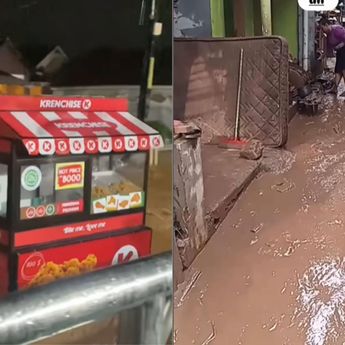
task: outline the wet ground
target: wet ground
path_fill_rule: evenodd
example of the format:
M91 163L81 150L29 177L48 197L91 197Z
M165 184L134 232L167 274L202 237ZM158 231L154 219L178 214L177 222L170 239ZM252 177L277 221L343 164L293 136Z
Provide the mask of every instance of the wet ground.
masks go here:
M345 145L345 101L326 96L321 114L315 117L296 116L290 125L288 146L283 159L279 159L273 172L260 174L242 195L219 229L192 265L185 282L176 295L175 326L175 343L179 345L194 344L271 345L345 345Z

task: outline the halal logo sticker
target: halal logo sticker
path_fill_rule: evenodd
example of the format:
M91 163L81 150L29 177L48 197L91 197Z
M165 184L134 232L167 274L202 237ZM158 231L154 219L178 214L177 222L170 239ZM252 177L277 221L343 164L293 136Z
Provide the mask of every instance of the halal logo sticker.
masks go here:
M29 166L23 170L21 177L21 184L24 189L28 191L33 191L37 189L40 185L42 180L42 175L41 171L38 167L34 166Z
M46 211L47 216L51 216L55 214L55 206L53 204L49 204L48 206L47 204Z
M90 99L85 99L82 103L82 108L85 110L90 110L92 105L92 103Z

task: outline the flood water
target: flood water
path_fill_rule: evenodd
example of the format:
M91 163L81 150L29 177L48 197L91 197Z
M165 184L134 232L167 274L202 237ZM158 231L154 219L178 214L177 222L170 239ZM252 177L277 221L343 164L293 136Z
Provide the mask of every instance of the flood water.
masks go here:
M296 116L289 128L289 140L286 149L279 160L279 153L275 152L277 163L269 161L272 171L259 175L242 195L221 226L188 271L186 281L175 295L175 344L288 345L345 345L345 134L345 109L344 100L336 100L328 95L323 101L321 113L315 117ZM198 277L186 295L186 288L194 277Z

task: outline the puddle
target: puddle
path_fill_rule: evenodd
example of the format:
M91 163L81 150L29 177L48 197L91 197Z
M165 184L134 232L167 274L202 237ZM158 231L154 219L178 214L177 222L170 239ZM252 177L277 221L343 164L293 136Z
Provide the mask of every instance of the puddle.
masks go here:
M331 343L339 344L339 337L344 333L345 325L345 263L344 259L328 259L313 264L304 274L299 283L299 295L297 299L298 305L295 314L297 316L301 330L306 334L306 340L305 345L327 345Z

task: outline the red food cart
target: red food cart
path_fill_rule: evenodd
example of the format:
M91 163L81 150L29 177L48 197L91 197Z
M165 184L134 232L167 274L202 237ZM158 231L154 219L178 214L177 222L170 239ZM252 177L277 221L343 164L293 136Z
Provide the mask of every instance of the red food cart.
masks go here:
M163 141L158 132L128 113L128 101L123 99L76 98L0 96L0 293L43 284L63 277L76 275L97 268L128 261L151 254L151 230L145 226L145 215L147 195L148 161L148 151L163 147Z

